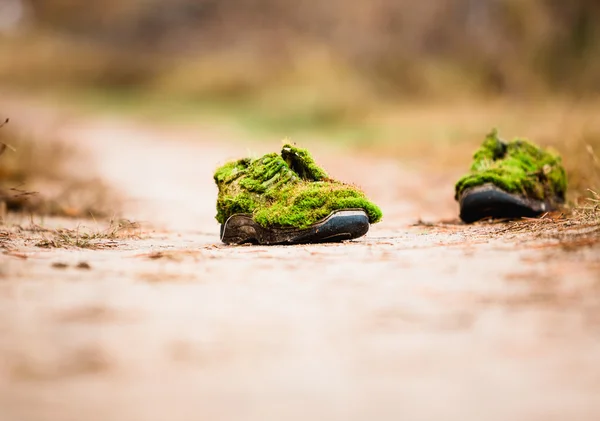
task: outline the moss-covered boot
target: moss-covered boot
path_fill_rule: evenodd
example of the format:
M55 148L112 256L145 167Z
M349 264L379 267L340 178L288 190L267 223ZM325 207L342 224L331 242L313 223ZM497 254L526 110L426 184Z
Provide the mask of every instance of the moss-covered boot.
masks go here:
M455 198L459 202L461 219L468 223L487 218L507 218L534 217L546 212L555 210L564 203L567 184L565 171L561 163L561 159L556 153L543 149L524 139L516 139L510 142L503 142L495 129L486 138L481 147L476 151L470 173L460 178L455 187Z
M219 189L216 220L221 223L221 241L230 244L252 243L263 244L289 244L339 241L356 238L366 234L370 223L378 222L382 216L380 209L366 198L359 188L330 179L325 171L317 166L307 150L286 144L280 155L272 153L256 159L242 159L225 164L215 172L214 179Z

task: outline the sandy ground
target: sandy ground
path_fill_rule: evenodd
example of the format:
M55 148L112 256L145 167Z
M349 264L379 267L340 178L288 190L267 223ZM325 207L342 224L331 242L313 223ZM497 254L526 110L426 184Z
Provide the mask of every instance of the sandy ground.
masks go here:
M600 420L600 252L598 227L575 227L568 236L508 229L505 224L467 226L436 222L456 218L457 208L452 197L453 174L423 174L406 169L396 160L358 157L316 144L313 149L318 160L337 178L358 183L384 211L386 217L363 238L346 244L275 247L226 247L219 243L212 172L221 162L247 154L249 146L258 154L279 148L279 141L257 146L210 128L160 128L114 119L60 119L37 110L35 130L50 130L91 153L85 170L96 173L124 198L122 214L144 226L141 238L121 239L105 250L44 249L26 241L18 242L0 256L0 421L311 420L565 420ZM13 105L13 123L27 128L31 110ZM419 219L436 223L415 226ZM569 243L564 238L585 239ZM90 268L76 268L83 261Z

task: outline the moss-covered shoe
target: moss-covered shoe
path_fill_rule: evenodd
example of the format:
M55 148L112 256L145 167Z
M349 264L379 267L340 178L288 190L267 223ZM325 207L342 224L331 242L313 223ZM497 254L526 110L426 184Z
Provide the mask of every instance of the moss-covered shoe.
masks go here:
M510 142L503 142L495 129L486 138L481 147L476 151L470 173L462 177L455 186L455 198L459 202L461 219L468 223L487 218L507 218L534 217L546 212L555 210L564 202L567 185L566 175L559 156L553 152L544 150L524 139L516 139Z
M371 223L378 222L382 216L380 209L366 198L359 188L330 179L324 170L317 166L307 150L287 144L283 147L281 154L272 153L256 159L242 159L225 164L215 172L214 179L219 189L216 220L221 223L221 240L228 244L254 243L261 244L290 244L340 241L356 238L366 234Z

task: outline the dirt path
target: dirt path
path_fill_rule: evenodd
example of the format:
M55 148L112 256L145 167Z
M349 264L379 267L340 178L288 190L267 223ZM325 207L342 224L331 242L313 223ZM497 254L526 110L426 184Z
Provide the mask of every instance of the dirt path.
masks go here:
M449 176L415 174L392 160L363 159L316 145L315 155L334 176L359 183L385 211L385 221L373 227L367 237L347 244L282 247L223 247L218 240L218 226L213 218L216 190L210 177L217 164L247 153L247 143L228 141L228 134L206 129L152 129L125 121L76 119L52 127L63 137L87 149L94 158L91 168L124 196L124 215L154 228L139 239L121 240L116 248L104 250L43 249L23 244L20 257L0 254L0 421L51 421L109 420L113 421L212 420L489 420L598 420L600 411L600 247L560 247L560 238L550 234L534 237L496 225L464 226L460 225L412 226L419 218L433 221L456 217ZM253 150L258 154L280 146L272 143ZM89 263L91 270L74 268L80 260ZM67 263L67 268L53 268L55 262Z

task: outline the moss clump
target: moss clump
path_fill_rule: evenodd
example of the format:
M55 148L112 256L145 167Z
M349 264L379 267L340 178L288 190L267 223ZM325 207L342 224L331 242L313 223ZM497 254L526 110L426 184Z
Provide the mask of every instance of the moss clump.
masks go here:
M355 187L330 179L325 171L318 167L307 150L287 144L282 149L281 156L275 153L268 154L258 159L243 159L225 164L215 172L214 179L219 189L216 220L222 224L232 215L238 213L252 214L255 221L264 227L284 227L305 228L328 216L333 211L352 208L361 208L365 210L371 223L378 222L382 216L381 210L366 198L363 192Z
M455 185L455 196L457 200L463 191L469 188L491 183L508 192L521 195L530 198L558 203L564 202L567 186L566 174L561 162L561 158L554 152L542 149L525 139L516 139L510 142L506 143L499 139L497 130L495 128L486 138L482 145L474 154L474 160L469 173L461 178Z
M319 181L328 180L329 178L327 174L324 170L317 166L312 157L306 149L297 148L285 145L282 150L281 155L283 159L288 165L290 169L300 176L301 179L312 181Z

